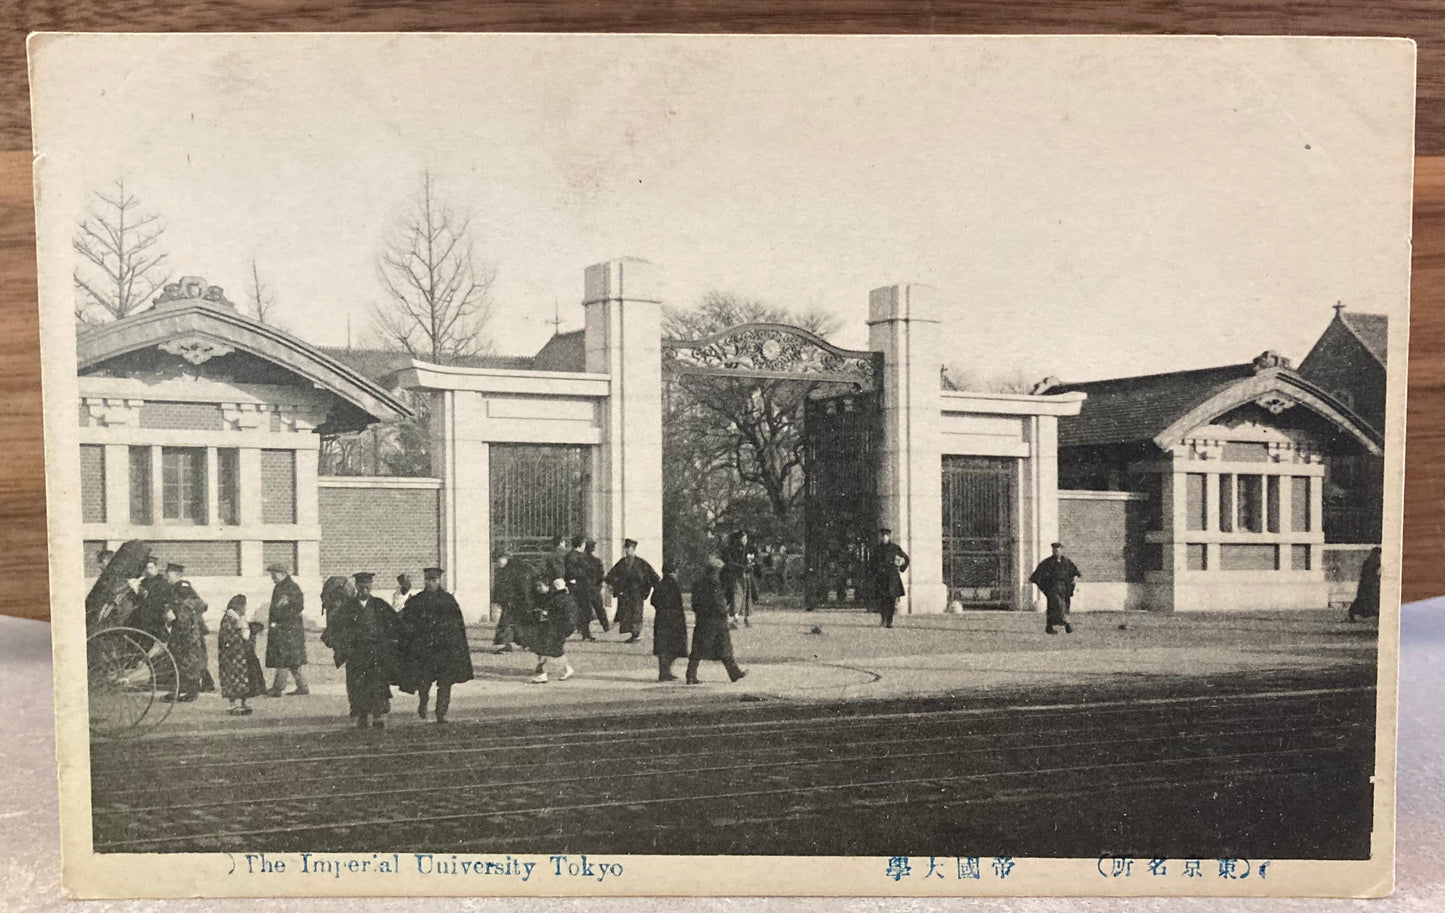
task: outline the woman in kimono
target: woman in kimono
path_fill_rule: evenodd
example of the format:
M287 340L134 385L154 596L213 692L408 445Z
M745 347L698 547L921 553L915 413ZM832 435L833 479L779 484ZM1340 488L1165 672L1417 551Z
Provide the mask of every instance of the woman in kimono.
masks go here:
M247 601L245 595L237 594L229 601L220 621L217 641L219 678L222 696L230 701L229 714L235 716L250 715L253 711L246 701L265 692L265 682L254 648L252 629L247 619Z
M528 681L535 684L546 684L549 680L546 667L548 659L559 659L564 669L558 681L569 680L575 673L565 653L565 641L575 630L577 607L564 579L558 577L549 588L545 580L538 579L536 586L536 626L529 632L528 645L538 660L535 676Z
M719 575L725 563L718 557L709 558L707 571L694 585L692 593L692 607L695 617L692 647L686 674L686 684L699 684L697 674L701 660L722 662L731 681L736 682L747 674L738 666L734 658L726 603Z
M165 699L186 702L194 701L201 689L206 668L203 643L201 614L205 609L205 604L187 581L179 580L171 588L173 620L169 631L167 643L176 665L178 680L176 692L166 695Z
M681 589L675 577L675 565L671 562L665 562L662 569L662 577L651 597L651 604L655 610L654 624L653 651L658 661L658 682L676 681L677 677L672 670L673 663L677 658L687 654L687 628Z

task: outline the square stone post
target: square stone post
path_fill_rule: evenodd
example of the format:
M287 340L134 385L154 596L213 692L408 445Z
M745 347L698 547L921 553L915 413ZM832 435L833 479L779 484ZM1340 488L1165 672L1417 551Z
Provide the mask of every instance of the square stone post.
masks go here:
M623 258L589 266L584 275L585 346L586 372L609 375L612 384L603 409L602 438L594 468L594 480L604 512L595 522L599 556L609 566L621 556L624 537L639 540L639 554L659 569L662 561L662 501L661 300L656 266L640 259Z
M893 530L894 539L910 556L910 568L904 575L905 596L898 605L901 613L941 613L947 608L947 590L942 578L942 470L940 433L941 413L941 326L936 290L921 285L902 284L873 290L870 295L869 347L884 354L882 393L883 451L879 477L879 495L884 524Z
M489 445L478 438L479 414L485 406L477 395L465 392L448 390L431 394L430 406L432 473L443 481L440 493L440 562L445 574L443 584L456 598L467 620L473 622L489 619L491 580L491 508ZM416 578L414 585L419 589L423 582Z

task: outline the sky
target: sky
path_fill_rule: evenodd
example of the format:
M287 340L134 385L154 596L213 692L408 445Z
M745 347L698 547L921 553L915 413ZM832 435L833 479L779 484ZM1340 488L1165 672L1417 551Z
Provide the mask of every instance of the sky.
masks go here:
M36 150L40 160L42 301L56 300L74 264L68 240L91 192L122 176L147 209L162 216L173 275L200 275L243 302L253 256L291 332L321 345L365 341L371 304L382 300L375 265L385 239L430 169L449 204L471 214L477 258L496 269L494 337L501 354L532 354L550 335L555 302L565 329L580 328L583 268L612 257L639 256L660 266L667 304L686 307L713 290L836 314L843 328L834 341L862 347L870 288L913 281L938 288L946 360L971 372L1081 380L1247 361L1268 347L1299 361L1330 320L1333 305L1403 317L1408 287L1414 52L1405 42L1283 39L765 38L650 36L90 36L45 38L31 44Z

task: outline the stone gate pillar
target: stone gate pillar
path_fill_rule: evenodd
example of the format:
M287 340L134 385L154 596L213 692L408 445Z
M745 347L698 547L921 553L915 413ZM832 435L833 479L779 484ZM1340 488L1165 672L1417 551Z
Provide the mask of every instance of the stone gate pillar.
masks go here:
M660 569L662 557L662 425L661 310L657 267L645 260L625 258L592 265L585 270L585 352L587 373L607 374L611 379L609 395L603 406L602 437L593 470L600 513L595 523L600 558L610 565L621 556L624 537L640 541L639 553Z
M879 495L884 524L893 530L894 540L910 555L910 567L903 580L907 595L898 603L902 613L941 613L947 608L947 591L942 579L942 474L940 430L941 414L941 325L936 290L922 285L902 284L873 290L870 295L869 322L869 347L884 354L884 374L882 386L883 455L879 475Z

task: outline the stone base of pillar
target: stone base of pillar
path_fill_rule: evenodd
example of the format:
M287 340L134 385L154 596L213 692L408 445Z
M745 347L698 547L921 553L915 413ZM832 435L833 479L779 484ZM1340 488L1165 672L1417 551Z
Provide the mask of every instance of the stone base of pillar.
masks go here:
M899 600L899 614L944 614L948 607L948 587L942 583L935 584L914 584L908 594Z

